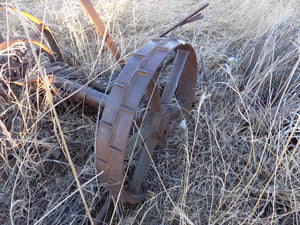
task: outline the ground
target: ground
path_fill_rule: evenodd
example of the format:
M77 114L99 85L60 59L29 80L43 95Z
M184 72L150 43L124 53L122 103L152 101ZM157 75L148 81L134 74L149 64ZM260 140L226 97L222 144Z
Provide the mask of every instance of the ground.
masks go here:
M285 1L271 0L210 0L208 8L204 10L204 19L180 27L171 35L181 38L193 46L197 56L199 73L194 104L185 128L179 128L168 137L167 148L157 148L143 184L146 200L137 205L119 204L111 224L300 224L300 140L300 92L299 88L300 80L300 2L296 0ZM97 215L107 192L98 180L95 166L94 145L98 121L97 112L81 103L59 100L54 95L55 111L51 105L49 94L43 87L18 86L7 81L3 67L1 67L0 116L0 224L88 224L87 211L84 206L85 201L93 218ZM79 1L44 1L12 0L11 4L36 16L52 30L58 41L65 61L80 74L83 85L101 79L109 81L120 69ZM161 33L204 3L194 0L171 1L121 0L92 1L102 20L109 28L112 37L119 49L124 60L128 61L134 52L151 38L156 37ZM21 18L8 16L1 11L1 33L4 38L23 32ZM69 146L70 158L63 154L55 155L65 149L64 142ZM78 186L79 181L82 192L81 196Z

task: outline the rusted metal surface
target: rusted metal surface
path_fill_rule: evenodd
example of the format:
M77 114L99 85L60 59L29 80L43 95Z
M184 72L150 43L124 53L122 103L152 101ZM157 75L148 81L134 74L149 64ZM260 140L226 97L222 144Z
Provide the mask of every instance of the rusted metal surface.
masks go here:
M34 23L38 25L39 27L38 33L43 34L44 34L48 41L51 49L51 51L55 53L55 60L58 61L62 61L62 54L58 44L57 40L50 29L46 26L45 27L44 23L37 18L30 14L24 11L20 10L19 12L24 16ZM5 10L9 11L18 12L18 10L14 8L9 5L5 4L0 4L0 10ZM35 35L34 35L35 37L37 36Z
M76 102L82 102L95 108L98 109L98 107L104 108L107 99L107 95L86 86L68 80L53 74L69 66L59 61L62 60L62 55L58 45L56 39L48 27L35 17L23 11L19 11L25 16L35 23L39 25L39 31L34 34L35 39L44 32L50 46L50 47L32 38L31 41L37 48L36 53L39 55L41 51L46 53L52 63L44 70L50 82L53 86L55 90L64 91L64 96ZM20 76L18 79L10 78L10 82L21 86L40 82L42 76L39 71L31 72L35 64L34 57L31 57L32 53L29 44L25 53L20 51L18 55L19 59L16 66L11 68ZM30 43L27 37L13 37L0 43L0 51L3 51L7 49L11 46L17 43ZM0 9L5 9L7 10L18 11L12 7L0 4ZM56 52L51 51L53 47ZM30 56L25 57L26 53ZM31 61L30 61L26 58L31 58ZM18 52L18 48L14 50Z
M203 15L199 12L206 8L210 4L206 3L203 5L195 11L180 21L164 32L159 35L159 37L163 37L175 29L183 25L203 18Z
M107 196L106 200L103 206L102 206L100 211L97 216L94 220L94 225L100 225L109 224L114 210L114 204L112 199L111 196Z
M108 95L105 94L101 92L95 90L84 85L79 84L57 76L52 76L52 82L51 82L54 86L55 87L60 90L63 90L65 94L63 95L65 96L76 102L83 102L88 105L98 109L98 107L104 108L107 101Z
M30 41L27 38L23 37L15 37L17 38L12 38L8 40L1 43L0 46L0 51L4 50L16 43L21 42L27 43ZM53 52L47 46L40 42L32 39L32 43L40 48L40 50L37 50L37 53L42 52L46 52L48 55L51 61L52 62L56 61L55 60Z
M125 63L123 59L121 59L120 53L117 48L112 39L107 29L101 20L94 7L90 0L81 0L81 2L85 8L96 26L102 37L105 41L113 55L121 67L122 69L126 63Z
M140 192L142 182L148 167L149 157L153 152L158 142L163 139L180 123L182 119L188 115L191 108L194 96L197 74L197 65L195 53L193 49L190 45L179 39L167 38L155 38L143 46L132 56L127 64L121 72L107 100L99 126L96 149L96 165L99 172L104 172L100 176L100 181L107 186L114 197L122 201L126 201L132 204L136 204L144 199L144 194ZM137 166L131 179L128 186L124 187L124 161L127 154L132 151L127 149L127 142L136 141L129 138L134 137L138 143L139 135L135 133L131 134L130 131L135 128L133 120L137 111L139 111L141 106L148 108L142 125L136 132L146 133L144 131L150 131L142 142L144 146ZM171 52L175 52L175 59L170 73L167 79L167 83L161 95L160 94L157 87L160 77L157 77L157 70ZM141 100L145 92L147 93L148 102L144 105Z

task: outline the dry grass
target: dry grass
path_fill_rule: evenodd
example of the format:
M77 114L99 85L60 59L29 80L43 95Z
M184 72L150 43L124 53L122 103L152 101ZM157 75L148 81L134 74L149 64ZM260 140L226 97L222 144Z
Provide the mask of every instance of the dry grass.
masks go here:
M168 149L156 150L153 159L156 165L151 165L143 186L147 193L147 200L136 206L124 206L121 214L117 214L113 223L120 224L300 224L300 153L299 148L300 122L300 5L300 1L254 0L211 0L209 8L205 11L206 19L181 27L173 34L191 43L195 48L200 65L200 55L203 55L207 81L203 77L203 73L199 74L194 106L186 130L178 129L168 140ZM0 110L0 138L1 142L0 159L0 224L84 224L89 220L70 165L71 161L62 155L57 159L50 154L62 148L65 139L86 202L92 215L95 216L104 200L105 190L97 180L94 164L94 143L97 118L96 113L80 104L63 103L56 107L57 116L51 109L51 100L43 88L20 87L9 85L3 77L1 69ZM65 61L83 75L85 82L91 79L108 78L118 68L116 64L79 1L14 1L12 3L40 18L53 30L61 46ZM101 17L109 26L113 37L126 61L135 50L152 37L156 36L182 17L202 4L194 0L175 1L99 0L95 5ZM11 33L20 31L20 24L11 20ZM1 20L1 33L7 29L6 20ZM59 124L62 129L63 139L60 133ZM159 175L164 185L158 180Z

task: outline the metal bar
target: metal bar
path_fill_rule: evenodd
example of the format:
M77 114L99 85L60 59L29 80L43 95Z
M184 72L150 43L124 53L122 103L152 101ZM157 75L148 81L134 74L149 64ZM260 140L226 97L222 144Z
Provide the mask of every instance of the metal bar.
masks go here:
M176 24L174 25L166 31L159 35L159 37L163 37L164 36L173 30L180 26L184 25L185 23L195 21L197 19L201 18L201 15L199 18L197 14L204 9L210 4L207 3L203 5L202 6L192 13L190 14L186 17ZM193 17L195 18L192 18Z
M62 78L55 76L53 76L54 82L53 80L53 85L58 89L63 89L61 90L65 91L68 96L71 95L71 99L74 101L79 102L83 101L84 103L97 109L101 106L101 108L104 108L108 98L108 95L105 94L83 85L78 84Z
M172 99L174 95L181 77L185 65L188 58L189 53L188 51L178 50L175 59L172 70L171 70L168 81L165 87L161 97L161 104L170 104L172 103Z
M112 213L113 213L114 205L113 201L112 200L111 196L107 196L106 200L99 213L95 219L93 221L95 225L101 225L108 224L111 219Z
M4 42L5 40L1 34L0 32L0 43Z
M108 31L105 26L101 20L94 7L90 0L81 0L82 5L83 5L91 18L96 26L101 35L104 39L110 50L121 67L122 69L126 63L125 62L123 59L119 59L121 58L120 53L114 43ZM105 34L105 38L104 36Z
M136 168L135 168L133 176L129 185L129 191L134 194L138 194L140 192L142 183L146 174L148 170L150 159L150 158L153 154L155 148L158 142L158 140L153 138L149 136L146 141L144 148L143 148L138 161Z
M0 51L1 51L8 48L9 47L18 42L23 42L27 43L30 41L25 37L15 37L17 38L12 38L8 40L1 43L0 46ZM44 52L48 53L49 57L51 61L52 62L56 61L55 60L53 52L47 46L36 40L32 40L34 39L31 40L33 44L40 47Z

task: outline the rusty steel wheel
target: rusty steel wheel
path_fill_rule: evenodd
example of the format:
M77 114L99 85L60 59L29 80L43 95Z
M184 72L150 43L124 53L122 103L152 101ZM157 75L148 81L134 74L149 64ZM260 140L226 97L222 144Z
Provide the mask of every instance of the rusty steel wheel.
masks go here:
M144 196L141 191L141 185L148 168L149 161L152 154L159 141L164 141L169 133L173 131L180 122L189 115L195 92L195 88L197 77L197 65L195 52L191 46L180 39L168 38L155 38L144 45L132 56L118 77L107 100L99 126L96 145L96 166L99 173L101 173L100 180L110 191L115 198L135 204L144 199ZM131 178L126 178L125 184L124 161L128 156L133 155L134 149L140 149L138 161ZM162 67L167 63L170 71L166 77L166 72ZM170 62L172 57L174 58L172 63Z

